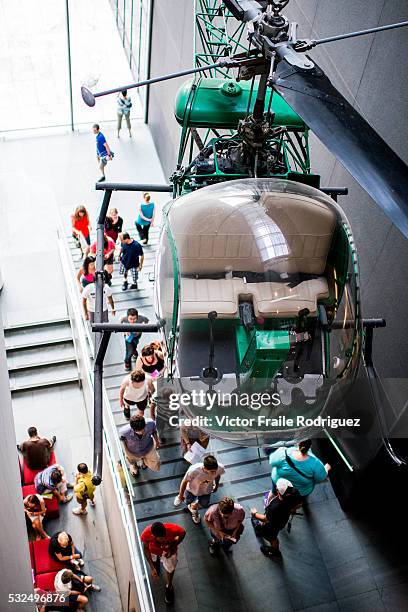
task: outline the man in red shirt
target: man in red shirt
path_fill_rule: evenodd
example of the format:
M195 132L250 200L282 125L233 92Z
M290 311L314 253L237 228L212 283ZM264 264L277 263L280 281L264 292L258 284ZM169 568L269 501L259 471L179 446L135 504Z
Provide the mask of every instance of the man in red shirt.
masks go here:
M141 535L141 540L144 546L144 553L152 572L153 578L158 577L160 566L160 560L163 565L166 575L165 604L171 604L174 600L173 581L175 569L177 564L177 554L178 546L184 539L186 532L182 527L172 523L166 523L156 522L145 528Z

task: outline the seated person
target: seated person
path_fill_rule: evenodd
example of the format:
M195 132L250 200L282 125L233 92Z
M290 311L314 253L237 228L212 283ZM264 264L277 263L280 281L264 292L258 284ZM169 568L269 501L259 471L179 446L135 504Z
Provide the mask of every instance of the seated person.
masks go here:
M56 574L54 581L54 587L56 592L67 596L70 608L71 606L75 609L84 609L88 601L88 599L85 594L89 591L99 592L101 589L98 585L94 584L92 576L83 575L83 576L74 574L71 570L63 569Z
M68 503L73 497L72 493L67 495L66 494L68 488L73 488L73 485L66 481L63 467L57 464L53 464L42 471L36 474L34 481L36 492L42 495L49 493L56 497L60 503Z
M56 436L53 436L51 440L39 436L36 427L29 427L28 432L29 438L21 444L17 446L18 450L22 453L25 463L30 470L40 470L44 469L48 466L52 451L56 441Z
M50 538L48 552L53 559L62 563L77 573L84 564L82 557L82 553L74 545L71 535L64 531L61 531L56 533Z
M37 535L36 540L45 539L51 537L43 530L43 520L46 513L46 509L44 500L42 496L38 494L32 494L25 497L23 501L25 511L26 515L30 520L33 527Z

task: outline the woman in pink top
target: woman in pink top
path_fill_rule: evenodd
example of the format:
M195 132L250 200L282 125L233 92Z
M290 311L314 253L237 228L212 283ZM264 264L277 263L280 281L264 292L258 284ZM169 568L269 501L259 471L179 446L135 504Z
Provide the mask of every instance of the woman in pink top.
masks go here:
M113 267L115 246L115 242L105 234L104 237L104 269L106 272L105 278L108 285L111 285L111 280L113 271ZM96 256L97 243L95 242L91 245L90 252Z

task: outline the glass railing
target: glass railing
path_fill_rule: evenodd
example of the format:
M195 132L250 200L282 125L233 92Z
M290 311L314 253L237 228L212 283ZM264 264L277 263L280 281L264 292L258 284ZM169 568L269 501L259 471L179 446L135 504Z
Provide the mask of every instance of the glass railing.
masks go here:
M154 604L148 576L146 563L140 539L140 535L132 497L133 488L122 447L114 420L106 390L103 385L104 459L105 480L109 480L106 472L108 468L120 511L124 531L127 541L133 576L129 576L129 582L133 582L136 595L142 612L154 611ZM67 307L74 338L74 343L78 365L81 375L84 397L89 422L93 423L93 368L94 346L93 335L88 324L82 316L81 298L75 280L76 272L62 227L58 231L58 245L61 264L66 287Z

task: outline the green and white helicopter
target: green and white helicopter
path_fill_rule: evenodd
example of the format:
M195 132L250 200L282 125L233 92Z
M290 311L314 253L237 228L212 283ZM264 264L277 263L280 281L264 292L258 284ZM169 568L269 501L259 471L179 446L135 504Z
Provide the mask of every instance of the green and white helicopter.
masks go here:
M158 321L166 351L168 376L158 390L162 414L171 415L170 394L184 394L182 412L215 436L245 445L274 446L322 433L349 466L365 466L383 444L396 464L405 464L390 438L397 436L387 428L383 391L371 359L373 328L386 325L383 320L362 320L357 254L350 225L336 198L347 193L345 189L321 188L319 175L312 172L309 151L309 129L331 151L407 238L408 234L408 168L346 99L338 92L307 51L320 44L403 26L408 22L317 40L298 39L297 26L280 13L290 0L196 0L196 64L195 68L94 94L82 87L83 100L92 107L97 97L182 76L194 75L178 91L174 114L182 129L177 168L171 178L173 198L165 207L155 274L155 302ZM329 425L333 419L346 419L336 435Z

